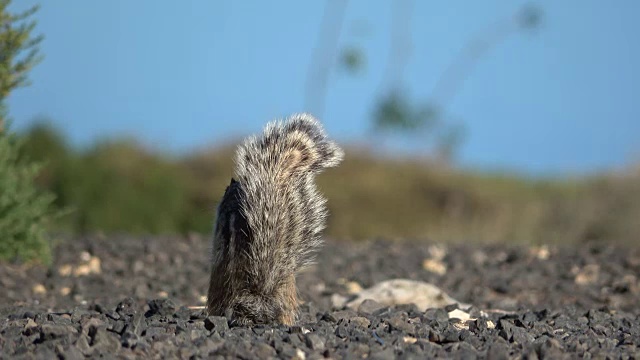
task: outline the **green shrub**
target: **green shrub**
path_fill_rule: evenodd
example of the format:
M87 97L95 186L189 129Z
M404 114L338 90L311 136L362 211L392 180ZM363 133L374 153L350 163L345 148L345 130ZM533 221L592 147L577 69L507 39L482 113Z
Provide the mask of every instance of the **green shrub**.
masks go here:
M30 162L21 155L21 141L6 130L0 130L0 260L19 261L29 262L34 261L46 263L50 262L50 249L45 232L45 224L50 214L49 208L54 198L50 193L39 190L34 183L40 166Z
M375 237L422 239L427 238L439 241L514 242L525 243L576 243L596 240L634 243L640 230L640 169L617 174L571 178L533 179L511 174L479 172L452 168L420 159L381 158L366 151L347 147L347 157L342 165L320 175L318 181L321 192L326 195L331 213L326 235L335 239L367 239ZM170 156L160 151L143 147L134 140L104 141L83 149L73 149L55 129L40 125L27 132L24 147L30 157L47 165L38 178L38 184L56 195L56 206L74 211L68 216L55 222L56 230L66 230L76 233L182 233L199 232L209 234L212 230L216 207L233 173L233 152L236 144L197 151L185 156Z
M62 189L62 194L72 209L71 222L79 232L89 232L100 231L109 233L118 232L137 233L174 233L178 230L182 215L185 211L187 195L184 190L183 180L177 166L148 151L134 141L123 140L99 143L74 160L67 169Z
M29 18L38 10L37 4L18 14L8 13L10 0L0 0L0 83L0 260L50 262L50 249L45 237L45 223L49 215L49 209L54 198L50 193L41 191L35 181L40 167L24 156L21 141L8 130L6 100L13 90L22 86L28 85L27 73L42 59L38 46L43 36L31 36L36 23Z

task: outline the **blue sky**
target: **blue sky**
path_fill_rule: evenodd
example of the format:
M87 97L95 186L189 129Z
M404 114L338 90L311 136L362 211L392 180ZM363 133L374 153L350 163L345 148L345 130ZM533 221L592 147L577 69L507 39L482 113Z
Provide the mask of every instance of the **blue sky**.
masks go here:
M304 109L304 87L326 1L213 1L171 2L114 0L99 2L70 0L44 3L37 15L38 31L46 36L41 48L47 58L31 73L32 86L16 91L9 99L10 113L18 130L28 126L37 116L48 116L78 146L90 144L94 139L130 134L157 148L181 152L229 141L260 129L267 120ZM611 2L577 0L557 1L548 0L535 3L545 11L542 26L534 32L516 32L494 46L473 68L446 110L466 127L466 139L458 151L457 163L463 166L510 170L534 174L562 174L610 169L640 162L640 74L636 68L640 62L640 21L640 1L628 0ZM371 0L350 0L339 45L355 44L363 48L368 59L362 72L355 77L333 71L323 119L328 131L342 142L367 140L371 123L370 114L376 98L384 90L383 80L389 49L391 1ZM414 100L428 100L438 78L468 41L497 20L510 16L526 2L493 0L432 2L417 0L412 11L412 53L404 73L406 90ZM36 1L14 0L13 10L24 9Z

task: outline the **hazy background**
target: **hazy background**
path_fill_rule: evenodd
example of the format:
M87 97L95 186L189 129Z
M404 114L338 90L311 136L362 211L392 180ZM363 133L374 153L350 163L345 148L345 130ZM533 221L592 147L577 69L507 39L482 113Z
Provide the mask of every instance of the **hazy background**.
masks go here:
M540 243L578 243L586 241L613 241L637 244L640 231L640 108L638 104L640 49L637 1L508 1L273 1L159 3L155 1L41 2L42 7L29 19L38 22L30 36L45 35L39 49L45 59L28 74L33 85L13 91L6 104L13 127L25 141L24 155L44 164L36 183L56 196L54 207L66 214L53 222L52 230L76 233L211 233L215 207L231 177L233 149L242 136L260 131L267 121L301 111L313 112L347 151L344 164L319 176L319 189L327 196L331 214L326 234L337 239L403 238L435 240ZM14 1L9 10L18 12L38 3L33 1Z
M436 103L444 109L443 121L456 127L462 135L453 158L456 164L478 168L507 169L534 175L582 173L618 168L638 160L640 152L639 62L640 3L632 0L611 2L593 1L448 1L444 2L355 0L349 1L222 1L171 3L132 1L89 2L78 0L51 2L20 0L11 5L17 12L40 2L36 32L46 36L41 49L46 58L31 74L32 86L15 92L7 102L16 128L23 129L45 115L76 145L87 146L96 139L129 134L156 148L181 153L259 131L266 121L297 111L319 112L329 132L343 143L371 141L372 113L380 97L392 86L401 87L412 104ZM309 74L326 65L330 66L324 107L304 98ZM422 137L385 136L385 150L410 152L424 149ZM534 9L540 21L530 28L504 30L505 24L525 9ZM490 45L478 57L471 56L464 50L482 43ZM354 67L345 66L343 54L357 53ZM323 15L327 9L330 26L323 28ZM401 49L400 57L389 56Z

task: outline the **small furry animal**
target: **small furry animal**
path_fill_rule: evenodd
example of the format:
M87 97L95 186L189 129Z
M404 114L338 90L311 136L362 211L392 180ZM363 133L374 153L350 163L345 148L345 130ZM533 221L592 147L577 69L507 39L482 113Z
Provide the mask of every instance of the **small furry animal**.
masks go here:
M297 316L298 302L295 276L298 271L312 262L314 253L322 243L321 236L327 215L326 201L316 189L314 177L325 168L337 166L343 159L343 151L332 141L327 138L321 124L310 114L294 114L283 122L272 122L267 125L262 135L249 137L237 148L235 175L218 206L213 241L213 258L207 304L208 314L226 316L234 323L242 325L272 323L293 324Z

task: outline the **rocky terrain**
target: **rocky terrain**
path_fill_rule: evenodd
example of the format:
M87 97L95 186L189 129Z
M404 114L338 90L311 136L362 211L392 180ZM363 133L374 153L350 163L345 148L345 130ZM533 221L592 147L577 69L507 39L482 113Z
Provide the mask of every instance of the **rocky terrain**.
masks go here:
M207 317L201 308L204 303L208 279L209 240L204 237L97 237L60 240L50 268L0 264L0 358L78 359L88 357L127 358L342 358L367 358L378 359L439 357L472 359L541 358L640 358L640 250L593 243L571 247L441 244L424 242L376 241L357 243L328 241L315 264L298 278L302 304L299 322L294 326L236 327L223 317ZM433 284L461 303L425 309L413 304L389 304L380 299L353 302L362 290L391 279L409 279Z

